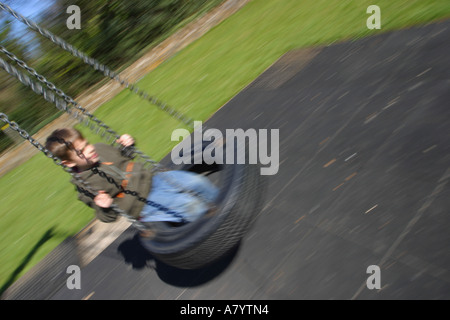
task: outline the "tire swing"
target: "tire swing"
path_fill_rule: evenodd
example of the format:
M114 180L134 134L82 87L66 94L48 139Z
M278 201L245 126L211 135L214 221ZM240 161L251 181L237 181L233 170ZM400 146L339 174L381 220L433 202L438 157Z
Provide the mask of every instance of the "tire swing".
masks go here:
M261 184L258 166L248 164L248 160L243 164L197 164L176 166L166 158L160 163L166 163L165 168L134 147L131 151L147 164L152 165L152 170L182 170L191 171L208 176L220 189L219 195L206 215L190 223L179 225L163 222L142 223L131 218L118 207L112 206L117 212L131 220L137 229L151 231L151 237L141 237L141 243L154 257L174 267L185 269L195 269L208 265L224 255L237 245L254 222L262 201L260 189ZM41 75L13 54L0 45L0 51L44 85L37 85L27 76L5 61L0 58L0 67L52 103L59 109L74 117L81 123L89 127L108 141L120 137L111 128L94 116ZM0 2L0 9L10 13L17 19L94 68L137 94L181 122L191 127L194 121L185 115L146 93L127 81L122 79L112 71L39 26L14 11L6 5ZM0 120L7 123L25 139L77 179L77 175L65 166L44 147L4 114L0 112ZM82 191L93 197L97 192L88 188ZM203 143L202 152L207 145ZM195 152L190 152L193 159ZM193 147L191 151L198 150Z
M146 238L141 237L141 244L158 259L170 265L185 269L195 269L210 264L234 249L240 242L242 238L252 225L259 211L262 200L261 184L258 166L245 164L214 164L210 165L204 164L190 164L179 166L172 165L172 169L191 171L213 177L209 179L220 188L220 192L214 204L214 208L203 217L193 222L184 225L178 226L163 222L152 223L151 229L155 232L153 236Z

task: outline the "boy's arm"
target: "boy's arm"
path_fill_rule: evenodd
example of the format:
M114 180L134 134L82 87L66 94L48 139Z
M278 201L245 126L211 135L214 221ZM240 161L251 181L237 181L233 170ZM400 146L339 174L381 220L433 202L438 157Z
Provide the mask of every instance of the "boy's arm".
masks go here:
M77 188L78 190L78 199L86 204L95 210L95 214L98 219L103 222L108 223L113 222L117 220L118 215L113 209L109 208L103 208L96 205L94 199L88 196L82 192Z

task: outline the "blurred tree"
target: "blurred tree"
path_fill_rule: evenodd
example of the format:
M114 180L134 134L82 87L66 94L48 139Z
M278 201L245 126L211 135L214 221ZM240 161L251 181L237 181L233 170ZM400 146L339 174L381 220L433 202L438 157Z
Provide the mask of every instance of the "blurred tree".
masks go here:
M196 14L200 14L224 1L222 0L136 0L130 1L116 0L102 1L80 0L73 0L69 2L81 8L81 30L69 30L66 26L66 19L70 16L65 12L69 3L65 0L54 0L53 7L42 16L42 23L54 33L111 68L116 69L135 60L143 50L168 36L187 19ZM101 80L101 75L88 69L79 61L69 61L68 57L62 53L60 48L55 48L46 38L40 41L40 50L44 53L39 65L43 65L43 71L49 71L64 82L71 78L69 87L79 93L79 88L83 89Z
M50 116L55 115L55 108L49 105L28 89L14 78L10 76L1 68L0 74L2 81L0 81L0 112L6 113L10 119L18 122L26 129L32 131L37 124L45 120ZM28 59L29 55L25 44L12 34L11 20L0 20L0 43L19 57ZM0 134L0 152L13 144L13 141L6 136L3 131ZM5 57L1 57L3 58L14 65L14 63ZM1 121L0 127L6 125Z

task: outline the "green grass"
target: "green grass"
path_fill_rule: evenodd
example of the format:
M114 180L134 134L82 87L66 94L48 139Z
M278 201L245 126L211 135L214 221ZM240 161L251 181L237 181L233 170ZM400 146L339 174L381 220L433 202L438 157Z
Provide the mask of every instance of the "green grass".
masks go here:
M216 27L200 39L164 63L140 81L139 86L198 120L205 120L253 80L282 55L291 49L326 44L349 39L356 39L377 33L411 26L450 17L450 6L447 0L411 0L405 1L379 0L375 2L363 0L316 0L312 1L288 0L254 0L240 11ZM0 179L1 208L0 217L0 288L5 288L42 258L65 238L74 235L93 218L92 212L76 199L74 188L68 182L71 177L42 155L38 155ZM174 143L170 142L170 134L179 124L126 90L101 107L95 114L102 120L120 133L129 133L135 136L139 148L158 160L169 152ZM373 3L381 7L381 31L367 30L366 25L366 8ZM83 129L91 140L100 141L96 136ZM41 241L49 230L51 235Z

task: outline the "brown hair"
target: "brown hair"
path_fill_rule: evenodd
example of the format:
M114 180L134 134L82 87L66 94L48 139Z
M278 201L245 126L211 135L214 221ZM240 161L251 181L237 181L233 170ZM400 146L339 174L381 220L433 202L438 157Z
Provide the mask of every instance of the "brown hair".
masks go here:
M47 138L45 146L51 153L57 157L62 160L70 160L70 152L72 145L76 140L80 139L84 140L82 133L76 129L72 128L64 128L62 129L58 129L52 132L52 134Z

